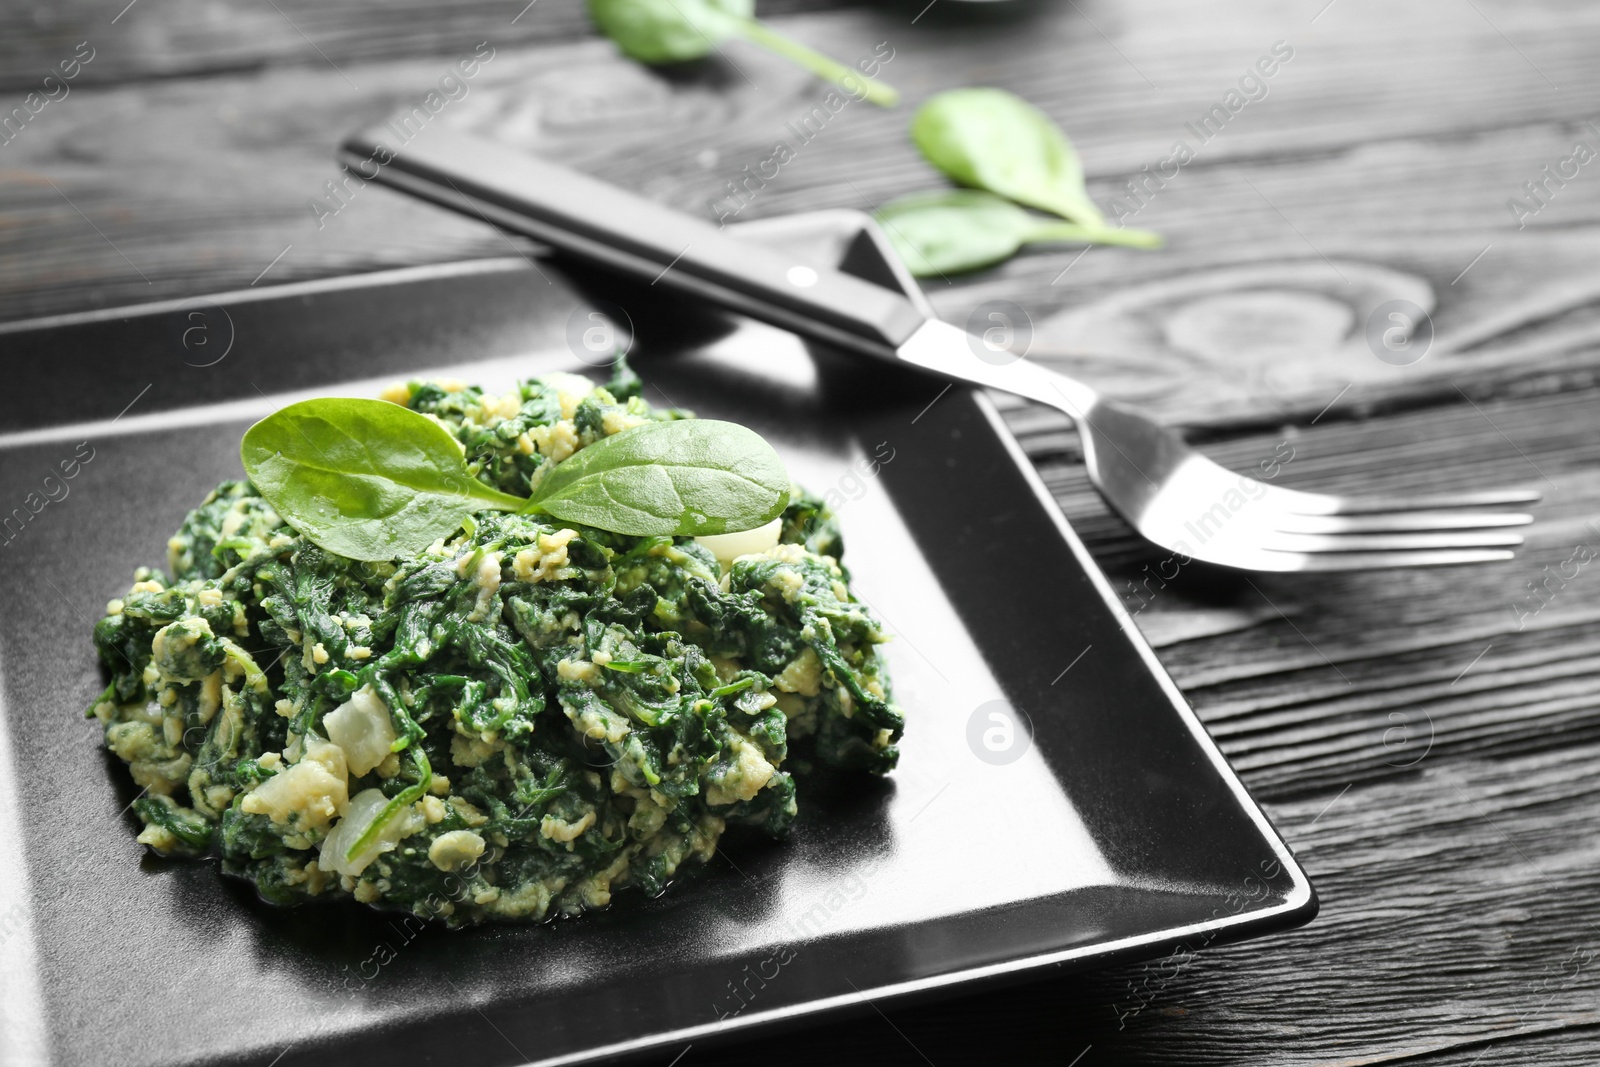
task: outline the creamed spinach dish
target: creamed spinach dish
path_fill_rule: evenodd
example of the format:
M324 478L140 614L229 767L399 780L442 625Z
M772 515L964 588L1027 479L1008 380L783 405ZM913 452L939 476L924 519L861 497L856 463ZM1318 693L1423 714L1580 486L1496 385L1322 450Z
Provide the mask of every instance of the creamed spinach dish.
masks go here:
M96 626L93 639L112 681L90 709L138 787L139 840L164 855L218 855L224 872L248 879L273 903L342 896L459 925L495 919L532 920L606 904L622 885L657 893L688 859L708 859L729 824L782 835L797 815L796 785L785 765L794 749L823 764L882 775L895 766L903 723L877 650L885 635L851 593L836 525L820 501L793 490L778 517L764 527L715 536L627 535L538 513L480 510L428 546L390 560L358 560L326 550L283 518L249 481L227 481L210 494L169 541L166 569L142 568ZM687 415L651 409L638 394L638 380L621 367L608 389L569 374L530 379L502 397L453 382L411 382L384 397L436 420L452 434L474 479L496 491L526 496L566 460L614 434Z

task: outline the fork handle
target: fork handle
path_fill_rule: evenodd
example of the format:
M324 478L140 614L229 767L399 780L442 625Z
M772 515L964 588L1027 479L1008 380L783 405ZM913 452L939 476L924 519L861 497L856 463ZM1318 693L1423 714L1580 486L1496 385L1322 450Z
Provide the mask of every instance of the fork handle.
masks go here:
M889 358L925 319L906 297L831 269L728 236L716 226L524 152L434 126L413 134L392 123L369 128L346 139L338 156L359 178L383 184L541 241L575 257L623 270L657 285L688 292L807 337Z

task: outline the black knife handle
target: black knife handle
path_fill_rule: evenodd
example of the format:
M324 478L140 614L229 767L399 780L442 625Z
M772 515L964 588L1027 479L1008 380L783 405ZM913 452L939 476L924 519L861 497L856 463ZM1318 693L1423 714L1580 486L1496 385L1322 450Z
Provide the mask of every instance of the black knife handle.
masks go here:
M426 127L404 143L390 124L367 129L345 140L338 157L360 178L384 184L538 240L571 255L630 272L654 284L693 292L718 304L803 335L885 356L907 339L925 319L906 297L838 272L730 236L713 225L527 153L439 127Z

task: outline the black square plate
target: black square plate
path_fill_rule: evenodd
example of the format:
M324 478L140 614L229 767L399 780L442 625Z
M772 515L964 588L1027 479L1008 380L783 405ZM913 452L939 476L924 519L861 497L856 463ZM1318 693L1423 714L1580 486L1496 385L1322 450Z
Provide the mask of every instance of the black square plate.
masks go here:
M382 273L0 327L9 390L0 421L0 664L0 1022L11 1051L62 1064L557 1064L681 1046L721 1034L1047 968L1085 968L1274 931L1309 921L1317 907L1309 882L1188 709L984 396L970 390L804 348L790 336L546 260L504 259ZM801 779L801 815L786 843L730 833L717 856L656 900L624 891L607 911L537 926L425 930L348 904L276 910L205 862L160 861L134 842L133 786L82 712L102 686L88 634L105 601L125 590L134 566L164 560L166 538L218 480L238 476L237 442L247 423L298 395L374 393L384 383L434 369L493 387L552 368L585 370L592 301L624 308L650 399L749 424L773 441L797 479L836 502L858 591L896 637L887 649L898 699L909 719L900 768L888 781ZM838 212L749 226L744 232L910 291L861 215ZM74 478L50 475L76 455Z

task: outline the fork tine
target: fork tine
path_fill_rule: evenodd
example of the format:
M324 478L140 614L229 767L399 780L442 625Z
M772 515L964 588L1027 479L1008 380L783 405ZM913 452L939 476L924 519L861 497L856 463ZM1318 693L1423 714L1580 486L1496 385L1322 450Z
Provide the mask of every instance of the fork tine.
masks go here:
M1377 512L1421 511L1473 507L1488 507L1538 502L1542 496L1537 490L1521 488L1442 494L1420 494L1408 496L1382 495L1341 498L1336 514L1365 514Z
M1262 570L1300 572L1341 572L1471 564L1508 560L1514 558L1514 553L1507 549L1447 549L1430 551L1315 553L1265 551L1259 558Z
M1077 421L1089 478L1110 504L1146 538L1181 555L1227 567L1268 571L1344 571L1483 563L1510 560L1523 538L1511 529L1532 523L1532 515L1504 507L1539 500L1539 493L1523 488L1358 498L1289 489L1222 466L1140 412L1097 399L1085 386L1052 376L1040 382L1036 365L1020 361L1007 365L1007 381L983 379L983 384L1006 388L1057 407ZM945 363L906 356L909 362L945 371ZM964 364L949 373L958 378L972 373Z
M1354 497L1289 489L1251 479L1250 492L1281 512L1309 516L1347 515L1352 516L1420 512L1440 514L1467 508L1485 508L1528 503L1540 499L1540 493L1530 489L1509 489L1457 494L1420 494L1412 496L1387 495ZM1430 520L1430 527L1444 520Z
M1532 523L1533 516L1526 513L1496 512L1412 511L1360 514L1311 515L1299 513L1283 513L1274 520L1275 528L1287 533L1308 534L1344 534L1483 529L1522 526Z
M1260 547L1270 551L1295 551L1309 553L1377 552L1394 552L1445 549L1513 548L1522 544L1524 539L1520 534L1502 531L1470 531L1466 532L1426 532L1338 535L1288 533L1270 534L1263 538Z

